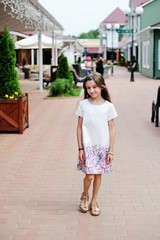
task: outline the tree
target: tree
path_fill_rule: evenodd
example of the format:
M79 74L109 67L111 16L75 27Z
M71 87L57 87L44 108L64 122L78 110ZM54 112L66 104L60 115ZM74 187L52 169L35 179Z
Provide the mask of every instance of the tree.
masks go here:
M70 72L68 64L67 57L63 56L62 55L59 59L59 66L57 74L57 77L55 81L53 81L49 88L50 90L50 95L53 96L61 95L71 91L72 85L73 87L72 81L73 83L73 79Z
M18 80L17 72L15 68L16 60L16 54L14 49L14 45L6 26L5 25L2 37L0 41L0 98L4 98L5 95L11 95L17 92L19 96L20 92L21 94L20 87Z
M76 38L83 39L98 39L99 37L99 33L98 29L94 30L90 30L88 33L82 33Z
M70 72L68 63L67 58L68 57L62 56L61 56L59 60L59 68L57 74L57 78L61 78L68 79L71 85L72 81L72 77Z

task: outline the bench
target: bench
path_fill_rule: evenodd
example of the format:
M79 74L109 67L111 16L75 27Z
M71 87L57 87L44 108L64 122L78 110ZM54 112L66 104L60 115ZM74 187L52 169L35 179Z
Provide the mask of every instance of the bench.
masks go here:
M57 75L57 69L55 72L54 71L52 75L50 79L50 77L43 78L43 86L44 88L44 83L46 83L45 87L46 87L50 84L48 83L51 83L56 79Z
M151 122L154 122L155 119L155 126L158 127L159 125L159 114L160 100L160 86L158 87L157 96L157 100L155 100L157 101L153 100L152 105L152 111Z
M72 64L73 69L74 69L79 77L85 77L86 76L85 67L83 68L85 69L80 68L82 67L78 65L80 64Z
M128 66L127 68L129 72L134 71L135 71L136 65L137 65L135 61L132 66Z
M76 86L78 82L83 82L85 78L86 77L80 78L77 74L77 73L75 69L74 69L70 70L70 71L73 76L73 79Z

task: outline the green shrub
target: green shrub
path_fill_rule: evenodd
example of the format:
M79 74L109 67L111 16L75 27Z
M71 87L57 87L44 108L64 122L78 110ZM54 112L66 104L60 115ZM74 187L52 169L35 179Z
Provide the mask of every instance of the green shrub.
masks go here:
M70 89L70 84L68 80L66 79L61 78L57 78L54 82L52 82L49 88L50 92L51 97L52 96L56 96L61 95L68 92Z
M10 96L15 94L15 92L17 92L19 96L21 94L20 87L18 80L17 72L15 68L16 60L16 54L14 49L14 45L6 26L5 25L2 37L0 41L0 98L5 98L5 95L9 95Z
M59 68L57 74L57 78L65 79L69 81L70 85L71 88L72 86L73 79L69 69L68 60L67 62L67 57L63 56L61 56L59 62Z
M49 88L50 92L50 95L53 96L63 95L67 93L72 89L73 85L73 78L70 72L67 59L65 56L61 56L59 62L59 68L57 73L57 77L55 81L53 82L52 83Z

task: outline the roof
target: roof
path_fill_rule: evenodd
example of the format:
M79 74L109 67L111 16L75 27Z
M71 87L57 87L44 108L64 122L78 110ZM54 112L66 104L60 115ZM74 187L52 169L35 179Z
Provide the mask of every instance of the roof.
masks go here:
M89 53L98 53L100 49L99 47L89 47L88 50Z
M84 47L86 48L91 47L98 47L99 49L100 45L100 39L77 39L80 44Z
M30 36L37 34L37 31L33 32L34 31L22 31L19 33L24 34Z
M45 31L55 31L59 32L63 31L63 27L38 1L32 0L28 0L26 1L21 1L20 0L21 4L18 3L18 1L12 1L11 0L12 4L10 4L10 1L0 1L0 23L1 21L0 27L0 31L3 31L4 26L6 23L8 31L25 31L29 28L29 31L34 31L38 30Z
M136 7L140 6L145 3L151 1L149 0L132 0L133 4L133 11Z
M126 16L121 9L117 7L111 14L100 23L100 25L103 25L109 23L118 23L120 24L125 23L126 19Z

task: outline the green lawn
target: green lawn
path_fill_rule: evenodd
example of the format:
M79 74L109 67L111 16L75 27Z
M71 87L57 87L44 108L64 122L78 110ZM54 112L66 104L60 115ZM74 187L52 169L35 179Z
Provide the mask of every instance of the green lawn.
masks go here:
M48 96L51 97L76 97L80 96L80 95L82 88L74 88L70 90L70 92L58 95L59 96Z
M64 94L65 97L69 97L73 96L77 97L75 96L80 96L81 90L81 88L75 88L71 89L69 93Z

